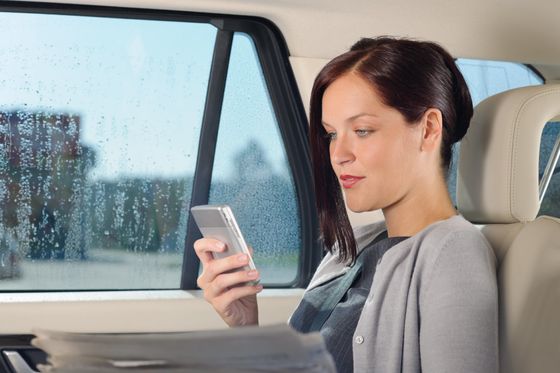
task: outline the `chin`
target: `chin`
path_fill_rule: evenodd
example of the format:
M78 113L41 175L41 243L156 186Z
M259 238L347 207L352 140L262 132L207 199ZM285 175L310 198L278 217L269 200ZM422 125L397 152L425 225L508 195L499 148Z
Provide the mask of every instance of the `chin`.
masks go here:
M359 213L371 211L378 209L375 207L370 206L363 203L348 201L346 203L347 208L351 211L355 213Z
M384 207L382 201L377 200L373 200L366 198L351 198L354 197L364 197L360 196L346 194L345 197L346 208L355 213L359 213L368 212L381 209Z

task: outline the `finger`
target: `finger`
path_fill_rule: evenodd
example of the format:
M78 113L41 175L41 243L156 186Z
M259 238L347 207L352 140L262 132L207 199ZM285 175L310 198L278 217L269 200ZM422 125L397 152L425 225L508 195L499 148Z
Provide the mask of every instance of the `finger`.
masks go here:
M208 282L213 282L216 277L226 272L230 272L248 265L249 261L249 256L246 254L241 253L241 254L232 255L225 258L212 260L203 268L203 272L204 280Z
M218 240L206 238L203 238L195 241L194 246L195 253L196 253L203 265L205 265L214 259L212 253L213 252L224 252L226 249L226 245L222 242Z
M206 289L212 285L216 278L216 277L228 272L232 272L249 264L249 257L245 254L238 254L220 259L214 259L208 262L203 267L202 273L197 280L197 285L202 289Z
M229 273L225 273L218 276L215 280L210 283L205 292L209 298L214 298L219 296L226 292L231 288L236 287L250 281L254 281L258 280L259 276L258 271L254 270L247 271L241 271Z
M263 285L255 285L253 286L248 286L236 287L231 289L219 296L215 298L213 304L214 308L220 312L224 312L231 303L242 298L259 293L263 290Z
M252 258L253 256L254 251L252 246L248 246L249 253Z

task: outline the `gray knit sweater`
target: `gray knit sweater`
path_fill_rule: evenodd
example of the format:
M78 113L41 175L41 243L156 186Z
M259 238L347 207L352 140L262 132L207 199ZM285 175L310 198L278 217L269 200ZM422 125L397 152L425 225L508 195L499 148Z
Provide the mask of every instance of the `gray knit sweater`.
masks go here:
M496 275L496 261L492 250L480 231L459 214L448 219L434 223L415 235L399 243L386 252L378 264L369 296L364 306L353 337L353 359L355 372L403 373L492 373L498 371L498 299ZM347 271L349 267L342 263L338 263L336 255L326 254L309 285L308 290ZM357 228L355 234L359 250L386 227L383 222Z

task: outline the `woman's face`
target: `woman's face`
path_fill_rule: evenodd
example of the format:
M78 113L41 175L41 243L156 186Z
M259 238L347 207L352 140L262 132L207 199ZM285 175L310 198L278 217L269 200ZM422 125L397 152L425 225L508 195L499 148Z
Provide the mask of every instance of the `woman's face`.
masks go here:
M369 83L354 73L349 73L340 77L327 88L323 96L322 107L322 121L330 142L330 160L334 171L337 176L345 194L347 205L352 211L360 212L389 207L408 197L418 176L422 173L418 158L421 150L422 126L409 124L397 110L382 103L381 99Z

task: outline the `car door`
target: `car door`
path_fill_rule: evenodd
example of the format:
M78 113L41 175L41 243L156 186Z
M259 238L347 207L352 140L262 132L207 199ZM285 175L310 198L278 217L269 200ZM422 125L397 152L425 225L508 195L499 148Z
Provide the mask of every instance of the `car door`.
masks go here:
M286 322L320 258L307 143L307 122L281 31L269 21L253 17L93 6L7 2L0 4L0 31L5 59L0 65L3 77L0 92L0 315L0 347L4 369L45 357L28 348L33 328L97 332L176 331L226 327L203 299L196 285L200 265L191 247L200 234L188 211L191 206L209 203L230 204L248 241L254 248L254 259L266 289L260 296L261 324Z

